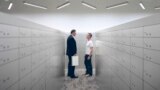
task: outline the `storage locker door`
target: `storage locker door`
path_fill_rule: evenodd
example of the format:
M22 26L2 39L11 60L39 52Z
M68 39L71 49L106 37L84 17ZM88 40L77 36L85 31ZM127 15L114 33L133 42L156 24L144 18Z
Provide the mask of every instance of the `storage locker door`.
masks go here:
M152 63L153 62L145 61L144 66L144 80L145 80L158 90L160 89L160 77L159 79L160 71L160 65Z
M152 87L152 86L145 82L144 83L144 90L158 90Z
M18 61L14 61L14 62L9 63L4 66L3 65L0 69L1 74L2 72L2 85L1 83L2 90L9 88L9 87L18 81L18 69L19 71L18 66Z
M144 50L144 59L147 60L151 61L155 63L160 64L160 59L159 61L160 57L160 51L151 50L145 49Z
M20 38L20 46L21 48L28 47L32 45L31 40L31 38Z
M156 50L160 50L160 38L144 38L144 48L152 49Z
M142 79L138 77L134 74L131 74L131 90L143 90L143 83Z
M144 27L144 37L160 37L160 33L159 35L160 31L160 24L156 25L148 26Z
M0 45L0 51L2 51L12 49L17 49L19 47L18 42L18 38L0 38L0 42L1 40Z
M20 37L24 38L22 37L29 37L27 38L31 37L31 29L27 28L19 28L19 33Z
M20 90L31 90L31 74L27 75L27 76L20 80Z
M13 61L17 60L19 58L18 53L18 49L16 49L14 50L6 51L0 52L0 66L4 64L6 64Z
M16 83L12 86L6 89L7 90L19 90L19 82Z
M19 36L18 27L14 26L4 25L5 24L0 24L0 37L18 37Z
M142 38L143 36L143 27L139 27L141 28L137 28L131 29L131 37L134 38Z
M29 73L31 73L31 56L26 56L28 57L21 58L20 61L20 78L22 78Z
M131 46L138 47L143 47L143 38L131 38Z
M139 58L135 56L131 56L131 71L135 73L138 77L142 78L142 77L143 73L142 75L143 71L143 59Z
M131 47L131 55L136 56L140 58L143 58L143 48L133 47Z

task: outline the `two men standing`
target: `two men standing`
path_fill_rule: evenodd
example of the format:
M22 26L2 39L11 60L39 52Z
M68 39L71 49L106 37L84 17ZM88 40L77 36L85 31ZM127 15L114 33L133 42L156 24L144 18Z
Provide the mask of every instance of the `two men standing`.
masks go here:
M71 33L71 34L67 39L67 48L66 53L68 57L69 60L68 65L68 77L73 78L77 78L79 77L75 76L74 70L75 72L75 66L72 66L72 56L78 55L77 54L77 47L75 38L76 34L76 30L72 30ZM93 43L91 39L92 38L92 34L90 33L88 33L86 39L87 37L86 50L84 58L85 59L84 62L86 68L86 72L85 75L88 76L92 76L92 61L91 63L92 59L93 47Z

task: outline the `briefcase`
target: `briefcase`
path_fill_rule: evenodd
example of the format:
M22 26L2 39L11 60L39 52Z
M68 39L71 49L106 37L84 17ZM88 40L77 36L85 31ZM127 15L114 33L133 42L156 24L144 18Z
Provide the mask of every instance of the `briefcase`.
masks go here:
M77 56L72 56L72 66L78 66L79 64L79 57Z

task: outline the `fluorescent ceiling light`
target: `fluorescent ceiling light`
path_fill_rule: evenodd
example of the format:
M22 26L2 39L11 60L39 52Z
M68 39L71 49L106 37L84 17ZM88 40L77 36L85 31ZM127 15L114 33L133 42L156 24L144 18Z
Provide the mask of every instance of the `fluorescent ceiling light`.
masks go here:
M144 11L145 7L143 3L141 1L139 4Z
M13 3L10 3L8 9L8 10L12 10L11 9L13 5Z
M127 1L125 2L124 2L110 6L106 7L106 9L111 9L124 6L127 5L128 5L129 2Z
M160 9L160 5L159 7L155 7L155 9Z
M57 7L57 9L61 9L70 5L71 3L69 1Z
M96 7L85 2L82 2L82 6L83 5L90 8L95 10L96 8Z
M42 9L48 9L46 7L33 4L25 2L24 3L25 5L34 7Z

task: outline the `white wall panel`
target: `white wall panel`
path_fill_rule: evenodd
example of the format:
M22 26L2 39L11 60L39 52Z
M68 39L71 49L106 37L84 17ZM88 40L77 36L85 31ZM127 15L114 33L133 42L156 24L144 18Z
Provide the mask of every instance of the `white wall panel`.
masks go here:
M160 25L158 23L157 25L153 25L144 27L144 37L149 37L147 38L152 37L160 37L160 33L159 35L160 31Z
M145 80L153 86L158 90L160 89L160 84L159 86L160 80L159 76L160 74L160 65L158 65L148 61L145 61L144 64L144 80Z
M131 38L131 46L136 47L143 47L143 38Z
M25 57L21 59L20 60L20 71L19 69L20 73L20 78L24 77L26 74L31 73L31 56L26 56L28 57Z
M18 27L14 26L6 25L1 24L0 27L0 37L15 37L19 36L18 32L19 33Z
M151 61L155 63L160 64L160 59L159 61L160 57L160 52L158 51L152 50L144 49L144 59L147 60Z
M28 47L32 45L31 42L31 38L20 38L19 44L20 46L19 47L21 48Z
M27 76L20 80L19 85L19 90L31 90L31 75L27 75Z
M15 84L5 90L19 90L19 83L15 83Z
M47 83L49 79L53 83L49 84L52 85L56 82L60 82L53 86L58 90L59 90L60 86L61 86L62 82L60 78L63 74L64 68L62 68L64 63L64 44L65 40L63 34L63 33L51 28L46 27L30 22L23 20L18 19L14 19L14 20L19 22L19 24L12 23L8 22L10 20L11 16L5 16L7 22L4 22L0 21L0 90L52 90L55 88L47 86L46 85L46 81ZM47 73L50 72L46 67L51 65L50 64L53 66L49 68L52 69L52 73ZM0 19L4 18L0 14ZM48 63L47 62L52 60L52 63ZM53 77L48 77L48 76L52 76Z
M160 46L159 48L160 44L160 39L158 38L144 38L144 48L158 50L160 50Z
M143 58L143 48L133 47L131 47L131 55L136 56L140 58Z
M18 75L19 77L18 73L19 69L18 71L18 60L13 62L12 62L1 67L0 68L2 82L1 86L1 90L3 90L9 87L18 81Z
M112 79L110 83L112 84L112 90L160 90L160 21L154 21L160 19L157 17L152 16L147 18L146 18L139 20L138 20L124 24L112 28L106 29L102 31L96 33L97 39L97 40L102 42L96 42L97 48L100 53L96 53L96 57L98 60L97 62L98 70L108 67L111 68L112 75ZM114 62L109 62L103 59L106 56L112 60ZM105 38L109 38L108 37L104 35L109 35L110 41L111 42L106 42ZM106 63L112 64L107 66L103 65L98 65L105 62ZM99 71L99 78L103 78L101 74L105 72ZM109 73L106 69L106 73ZM153 18L155 19L153 22Z
M0 52L0 66L4 64L6 64L15 60L19 59L19 54L18 50L12 50L8 51L4 51Z
M135 28L127 31L130 31L131 33L131 37L134 38L142 38L143 36L143 28L142 27L138 28Z
M131 90L143 90L143 80L138 78L138 77L133 74L131 76Z
M152 87L152 86L145 82L144 85L144 90L156 90L156 89Z
M19 36L22 37L31 37L31 29L22 27L22 29L20 26L19 31Z
M2 51L12 49L17 49L19 46L18 42L18 38L0 38L0 42L1 40L0 45L0 51Z

